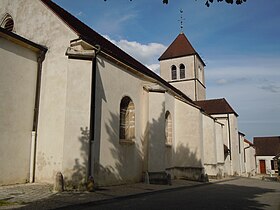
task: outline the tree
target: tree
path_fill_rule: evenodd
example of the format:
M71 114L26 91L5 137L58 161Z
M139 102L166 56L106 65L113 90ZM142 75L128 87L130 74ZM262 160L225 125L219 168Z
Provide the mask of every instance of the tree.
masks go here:
M238 5L242 4L243 3L247 1L245 0L225 0L225 2L229 4L233 4L234 2ZM214 2L214 0L206 0L205 5L208 7L211 5L209 4ZM163 2L163 4L168 4L169 0L162 0ZM223 0L217 0L217 2L223 2ZM103 0L106 1L108 0ZM133 0L129 0L131 1Z

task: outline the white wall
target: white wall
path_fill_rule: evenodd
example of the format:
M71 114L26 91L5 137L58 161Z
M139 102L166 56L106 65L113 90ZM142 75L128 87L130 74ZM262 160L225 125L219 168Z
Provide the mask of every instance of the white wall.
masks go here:
M257 174L256 173L256 165L255 152L255 148L249 145L248 143L244 142L244 146L245 152L244 150L245 156L244 160L245 162L245 169L246 173L248 176L253 175Z
M31 143L31 135L33 123L35 101L37 73L37 55L29 49L20 46L0 37L0 61L1 65L0 78L0 96L1 100L0 107L0 165L1 170L0 185L5 184L25 183L25 182L29 181L29 174Z
M5 0L0 0L0 18L8 12L13 17L15 26L15 33L16 33L34 42L47 47L48 51L42 67L42 77L39 120L38 130L35 180L39 182L53 182L57 171L67 171L75 166L75 158L77 158L78 152L77 150L72 159L66 150L71 145L77 145L78 137L81 132L80 128L88 127L88 120L85 116L88 111L86 107L75 106L89 99L89 91L78 92L69 93L76 89L72 86L80 86L88 90L88 83L90 80L88 69L84 69L83 65L79 68L80 84L75 84L73 80L76 80L74 70L70 68L73 63L69 63L68 58L65 54L66 50L72 40L79 37L39 0L19 0L15 1ZM71 123L76 119L75 126Z
M276 157L274 156L256 156L256 163L257 173L261 174L260 173L260 160L264 160L265 162L266 170L266 174L274 174L275 172L275 170L272 170L271 164L271 160L273 160L273 157Z
M203 132L202 123L202 116L200 112L197 108L191 106L179 100L175 100L175 149L174 166L185 167L203 167L203 156L202 135L202 130Z
M187 56L178 58L174 58L160 61L160 74L162 78L169 82L175 87L180 90L186 95L193 100L204 100L206 97L205 88L195 79L198 79L203 85L205 84L204 79L204 68L202 64L199 59L195 56L193 55L189 55L191 56ZM175 65L177 69L177 78L176 80L172 80L171 75L171 65ZM185 66L185 74L186 78L182 79L180 79L180 64L184 64ZM200 67L200 71L199 72L198 67Z
M149 95L149 125L148 129L149 141L149 152L148 150L149 158L149 164L148 171L151 172L158 172L165 171L166 167L165 160L165 151L166 147L165 142L165 94L160 92L150 92Z
M217 167L217 153L216 148L217 146L215 130L215 124L214 119L211 118L205 115L203 115L203 142L204 148L203 146L204 158L204 163L205 171L208 175L212 175L212 176L217 174L216 165Z
M96 91L96 104L95 127L94 131L95 139L93 147L94 149L94 164L95 180L98 185L105 185L133 182L139 181L142 177L142 173L144 165L143 158L144 151L147 132L147 129L149 125L147 119L147 92L143 90L144 83L142 79L128 71L99 56L97 60ZM125 96L129 96L133 101L135 108L135 143L131 144L121 144L119 140L119 127L120 105L121 99Z
M92 63L91 61L69 59L68 64L66 105L65 120L65 126L64 130L65 134L63 152L62 173L63 173L66 185L69 185L73 187L77 187L84 182L87 174L89 145L89 135L91 95Z

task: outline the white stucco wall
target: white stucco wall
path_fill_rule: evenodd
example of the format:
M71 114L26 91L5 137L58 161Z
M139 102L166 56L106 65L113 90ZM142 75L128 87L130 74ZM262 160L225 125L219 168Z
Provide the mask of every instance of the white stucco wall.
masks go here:
M160 74L162 78L169 82L175 87L180 90L189 97L193 100L204 100L206 97L206 92L204 87L197 81L194 79L196 78L200 80L202 84L205 84L204 79L204 68L201 62L197 57L198 56L190 55L192 56L188 56L170 59L160 61ZM177 78L176 80L172 80L171 75L171 65L175 65L177 69ZM185 74L186 78L182 79L180 79L180 64L184 64L185 66ZM199 66L201 70L197 70Z
M109 61L99 56L98 61L96 80L96 106L95 127L94 158L94 162L95 178L98 185L106 185L123 183L139 181L142 177L143 163L143 142L146 138L148 122L145 123L147 111L146 102L147 93L143 89L143 82L140 78ZM133 101L135 108L135 143L131 144L121 144L119 140L119 125L120 107L121 99L125 96L129 96Z
M77 134L80 127L87 127L86 119L82 117L77 117L77 114L80 110L73 111L71 107L73 107L73 101L84 101L83 97L87 97L88 92L82 92L73 97L66 91L72 91L73 72L69 72L68 58L65 54L67 48L71 40L78 38L77 35L40 1L28 0L18 0L16 1L4 0L0 2L0 18L6 13L9 13L13 18L15 26L15 33L16 33L34 42L47 47L48 49L43 65L40 105L37 145L35 179L36 181L53 183L56 173L70 167L70 162L73 162L73 158L63 166L62 163L69 156L65 150L64 146L67 145L77 144L71 141L77 141ZM71 122L66 121L75 119L82 120L74 122L76 129L71 129ZM81 69L81 74L86 73L82 77L89 74ZM88 83L89 78L87 78L84 83ZM84 107L81 107L81 112L84 112ZM63 157L64 153L67 156Z
M149 95L149 127L148 131L149 135L149 164L148 171L151 172L158 172L165 171L166 168L165 163L165 146L166 148L165 141L165 93L157 92L150 92Z
M194 65L194 56L185 56L187 57L182 57L164 60L160 61L160 74L162 78L169 82L170 81L172 81L171 74L171 66L174 65L176 66L177 70L177 80L180 80L180 64L184 64L185 66L185 74L186 78L184 79L191 79L195 78Z
M173 161L174 166L183 167L202 167L203 163L203 156L202 135L202 130L203 132L202 123L202 116L200 112L197 108L191 106L179 100L175 100L175 140L175 152Z
M35 101L37 74L37 55L29 49L20 46L0 37L0 62L1 66L0 77L0 96L1 100L0 107L0 161L1 174L0 179L0 185L5 184L25 183L25 182L29 181L29 172L31 148L31 135L33 123Z
M245 156L244 160L245 162L245 167L246 175L255 175L256 173L256 163L255 152L255 148L249 145L248 143L244 142L244 146L245 152L244 150Z
M205 172L209 175L216 175L217 173L217 153L216 148L217 146L215 130L215 124L214 119L211 118L205 115L203 115L203 141L204 147L203 145L204 158L204 162Z
M262 173L260 171L260 160L264 160L265 162L266 175L267 174L274 174L275 172L275 170L272 170L271 164L271 160L273 160L273 157L276 157L274 156L256 156L256 166L257 172L258 174Z
M216 145L217 159L217 163L222 164L224 164L224 151L223 140L224 142L223 138L224 138L225 127L224 125L219 123L215 123L216 137Z
M239 145L239 137L238 132L237 117L233 114L229 114L230 128L231 145L232 169L233 175L242 175L240 174L241 168L240 162Z
M223 134L223 143L231 150L225 161L224 168L225 173L229 175L240 174L241 170L239 148L239 141L238 126L237 117L233 114L218 114L214 115L211 116L216 117L218 121L224 125Z
M244 155L244 139L245 139L243 135L241 134L239 134L239 143L238 141L239 147L239 152L238 150L239 154L240 170L240 175L245 174L246 174L245 164Z
M86 178L88 165L89 139L90 113L91 97L92 61L68 59L67 87L65 121L65 126L64 130L65 134L63 152L62 173L63 173L66 184L76 186L84 182Z

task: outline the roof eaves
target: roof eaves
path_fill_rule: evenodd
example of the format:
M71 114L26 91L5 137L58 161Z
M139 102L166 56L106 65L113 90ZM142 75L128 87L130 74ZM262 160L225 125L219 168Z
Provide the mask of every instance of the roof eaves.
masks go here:
M116 58L125 64L146 75L156 80L164 85L189 102L194 105L193 101L179 90L164 80L159 76L146 67L138 61L123 51L118 47L86 25L71 14L50 0L40 0L49 8L67 25L74 31L75 31L80 38L94 46L101 43L97 43L96 40L98 40L103 43L107 47L101 46L101 51L105 52L111 56ZM66 19L66 16L71 19L72 23ZM82 29L84 29L89 33L85 34ZM80 26L80 29L77 28L76 24ZM92 37L92 35L95 36L96 37Z

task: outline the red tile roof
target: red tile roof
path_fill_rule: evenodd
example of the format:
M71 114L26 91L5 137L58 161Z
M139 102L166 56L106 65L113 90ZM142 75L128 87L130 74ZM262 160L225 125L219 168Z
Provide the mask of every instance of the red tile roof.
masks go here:
M275 156L280 153L280 136L273 136L271 137L254 137L254 144L256 148L256 155L259 156Z
M221 98L223 99L215 99L207 100L195 101L194 103L202 108L206 113L210 115L215 114L235 114L237 117L238 115L234 110L229 104L226 100L227 99Z
M93 46L99 45L101 47L101 51L115 58L145 75L156 80L170 89L179 95L186 100L194 104L192 100L179 90L167 82L158 75L133 58L108 40L102 36L82 22L65 10L50 0L40 0L50 9L66 24L82 39L87 42Z
M160 57L159 60L164 60L168 59L175 58L192 55L198 55L198 56L205 67L205 65L203 61L200 57L187 38L184 33L180 33L176 38L166 50Z

